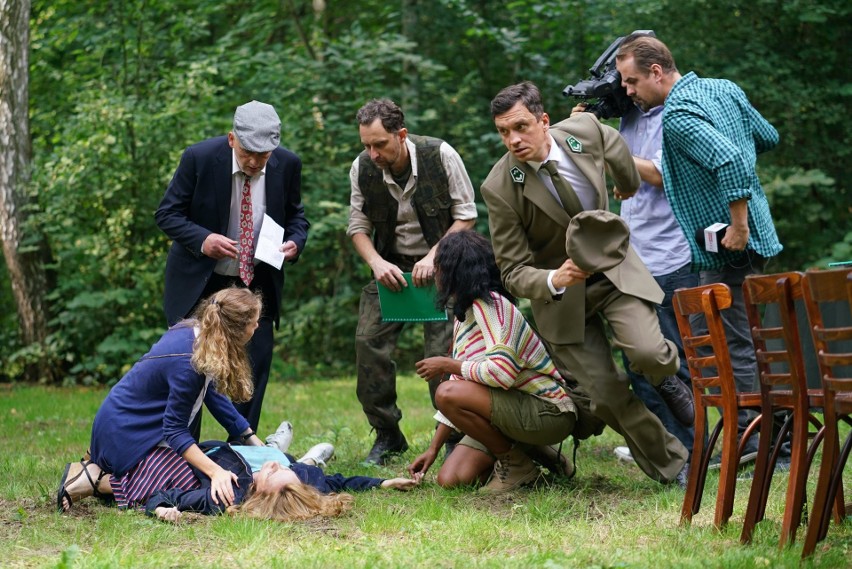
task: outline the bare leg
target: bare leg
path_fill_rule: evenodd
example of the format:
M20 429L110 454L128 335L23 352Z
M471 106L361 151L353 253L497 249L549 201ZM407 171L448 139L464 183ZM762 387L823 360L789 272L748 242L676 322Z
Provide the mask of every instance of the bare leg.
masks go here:
M83 498L95 495L111 495L113 492L110 484L111 476L94 463L81 461L80 463L71 463L68 467L59 501L60 509L64 512L69 511L74 503Z
M491 399L488 387L476 383L465 381L449 381L441 384L436 394L436 402L440 411L461 431L480 442L495 455L506 453L512 448L512 442L491 424Z
M440 486L446 488L485 482L493 469L495 458L477 449L459 444L446 458L438 473L437 482Z

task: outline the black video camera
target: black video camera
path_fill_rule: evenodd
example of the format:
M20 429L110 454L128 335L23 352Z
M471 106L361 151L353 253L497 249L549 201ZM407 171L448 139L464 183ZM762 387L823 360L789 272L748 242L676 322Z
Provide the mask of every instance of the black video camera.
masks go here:
M607 48L590 69L591 77L574 85L568 85L563 91L563 96L585 99L599 99L594 103L587 106L585 111L594 113L598 118L605 119L621 117L634 107L633 101L627 94L626 90L621 84L621 77L615 65L617 51L625 37L619 37ZM634 34L644 34L652 37L656 37L652 30L636 30Z

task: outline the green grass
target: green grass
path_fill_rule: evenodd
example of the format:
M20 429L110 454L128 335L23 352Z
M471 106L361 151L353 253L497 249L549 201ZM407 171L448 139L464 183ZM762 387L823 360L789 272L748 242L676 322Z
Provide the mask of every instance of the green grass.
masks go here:
M732 522L720 532L711 527L717 476L711 473L702 508L691 527L679 527L682 490L652 482L631 465L618 464L611 450L622 442L612 431L582 444L578 453L578 477L570 481L552 480L507 496L485 497L468 490L445 491L435 486L433 471L424 485L410 493L378 492L357 495L353 512L337 519L295 525L220 517L199 517L177 526L161 523L136 512L122 512L91 499L80 502L69 517L54 513L55 494L64 463L80 458L88 443L90 422L107 391L84 388L66 389L0 385L0 545L0 567L458 567L462 568L505 567L798 567L802 541L783 551L777 545L787 476L776 474L765 521L758 525L753 545L740 546L739 537L750 482L739 482ZM404 475L406 462L427 446L434 425L425 382L406 374L398 382L403 429L412 447L407 456L386 467L364 467L358 464L371 447L372 435L355 396L354 378L271 384L268 388L260 432L271 432L283 418L292 421L296 432L292 450L297 453L320 441L332 441L338 452L328 471L389 477ZM815 556L803 567L852 567L852 522L839 526L833 524ZM221 438L219 427L206 414L203 438Z

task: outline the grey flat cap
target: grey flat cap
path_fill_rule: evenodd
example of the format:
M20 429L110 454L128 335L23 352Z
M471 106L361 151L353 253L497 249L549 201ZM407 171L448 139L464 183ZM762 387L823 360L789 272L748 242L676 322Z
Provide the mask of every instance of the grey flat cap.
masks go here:
M237 108L234 115L233 126L233 131L243 149L252 152L270 152L279 146L281 122L275 110L271 105L256 101L252 101Z
M572 217L566 232L566 251L568 255L580 269L589 272L603 272L613 268L622 262L627 254L629 243L629 228L620 216L605 210L588 210L583 211Z

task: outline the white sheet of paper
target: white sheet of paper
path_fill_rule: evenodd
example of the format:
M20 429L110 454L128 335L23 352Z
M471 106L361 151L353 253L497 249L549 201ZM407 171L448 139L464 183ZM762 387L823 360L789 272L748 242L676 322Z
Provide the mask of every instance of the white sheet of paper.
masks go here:
M268 215L264 214L261 229L255 249L255 259L265 262L269 264L277 269L281 269L284 261L284 253L279 250L283 243L284 233L284 228L279 225Z

